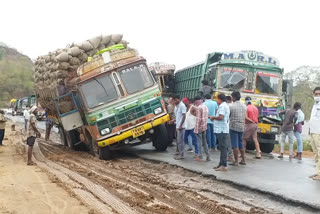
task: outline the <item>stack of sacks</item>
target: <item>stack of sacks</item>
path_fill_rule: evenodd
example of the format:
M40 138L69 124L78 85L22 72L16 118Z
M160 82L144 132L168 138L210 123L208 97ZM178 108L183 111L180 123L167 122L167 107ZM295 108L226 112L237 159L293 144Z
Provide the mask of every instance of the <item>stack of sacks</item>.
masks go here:
M87 61L89 57L93 57L98 51L111 46L118 44L123 44L126 48L128 43L124 40L122 40L123 35L117 34L111 34L113 35L99 36L95 37L86 41L79 43L74 43L68 47L63 49L59 49L53 52L49 52L48 55L41 56L36 59L35 64L35 72L34 77L35 85L35 89L39 103L50 111L52 112L56 112L54 104L54 98L58 97L64 89L64 85L66 85L66 81L76 77L76 71L79 66Z

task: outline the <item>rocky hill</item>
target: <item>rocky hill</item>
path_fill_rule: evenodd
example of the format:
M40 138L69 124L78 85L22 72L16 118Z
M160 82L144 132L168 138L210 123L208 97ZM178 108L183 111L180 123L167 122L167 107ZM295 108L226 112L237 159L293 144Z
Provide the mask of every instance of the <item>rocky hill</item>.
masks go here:
M29 57L20 53L15 49L8 46L1 42L0 43L0 107L3 107L9 104L10 99L15 98L19 98L33 94L33 63Z

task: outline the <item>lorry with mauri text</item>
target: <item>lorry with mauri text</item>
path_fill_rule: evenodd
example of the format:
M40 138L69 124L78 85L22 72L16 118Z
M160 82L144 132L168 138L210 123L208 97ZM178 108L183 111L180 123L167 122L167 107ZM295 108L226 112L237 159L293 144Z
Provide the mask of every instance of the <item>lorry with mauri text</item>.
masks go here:
M227 95L231 95L232 91L241 91L242 103L247 96L252 98L253 105L259 108L258 139L262 152L269 153L274 149L274 144L279 143L277 139L281 129L281 120L279 116L279 112L291 106L292 98L292 80L283 80L283 69L279 67L279 61L275 58L256 51L242 51L233 53L214 52L208 54L205 61L186 67L175 72L175 92L183 97L187 96L191 98L198 95L202 80L208 80L209 84L212 88L213 92L213 99L217 99L218 93L223 93ZM253 142L247 142L247 149L251 150L255 148Z

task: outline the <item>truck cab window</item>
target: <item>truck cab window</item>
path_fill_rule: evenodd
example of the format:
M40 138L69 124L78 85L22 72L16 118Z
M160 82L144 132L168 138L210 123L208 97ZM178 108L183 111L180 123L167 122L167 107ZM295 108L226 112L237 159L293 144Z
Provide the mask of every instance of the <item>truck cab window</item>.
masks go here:
M118 98L118 94L111 78L108 74L103 76L99 77L85 83L81 86L81 90L84 97L86 101L88 108L93 108L103 104L106 103L110 102Z
M140 65L136 65L125 69L120 72L120 77L125 87L127 92L130 94L140 91L146 88L150 87L155 84L154 83L150 73L145 65L141 64Z

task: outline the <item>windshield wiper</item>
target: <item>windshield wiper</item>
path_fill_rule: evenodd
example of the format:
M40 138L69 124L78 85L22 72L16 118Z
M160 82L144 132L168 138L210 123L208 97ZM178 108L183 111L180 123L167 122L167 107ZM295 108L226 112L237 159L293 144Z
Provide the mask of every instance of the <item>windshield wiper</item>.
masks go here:
M94 77L93 79L103 88L107 96L109 96L108 93L103 84Z

